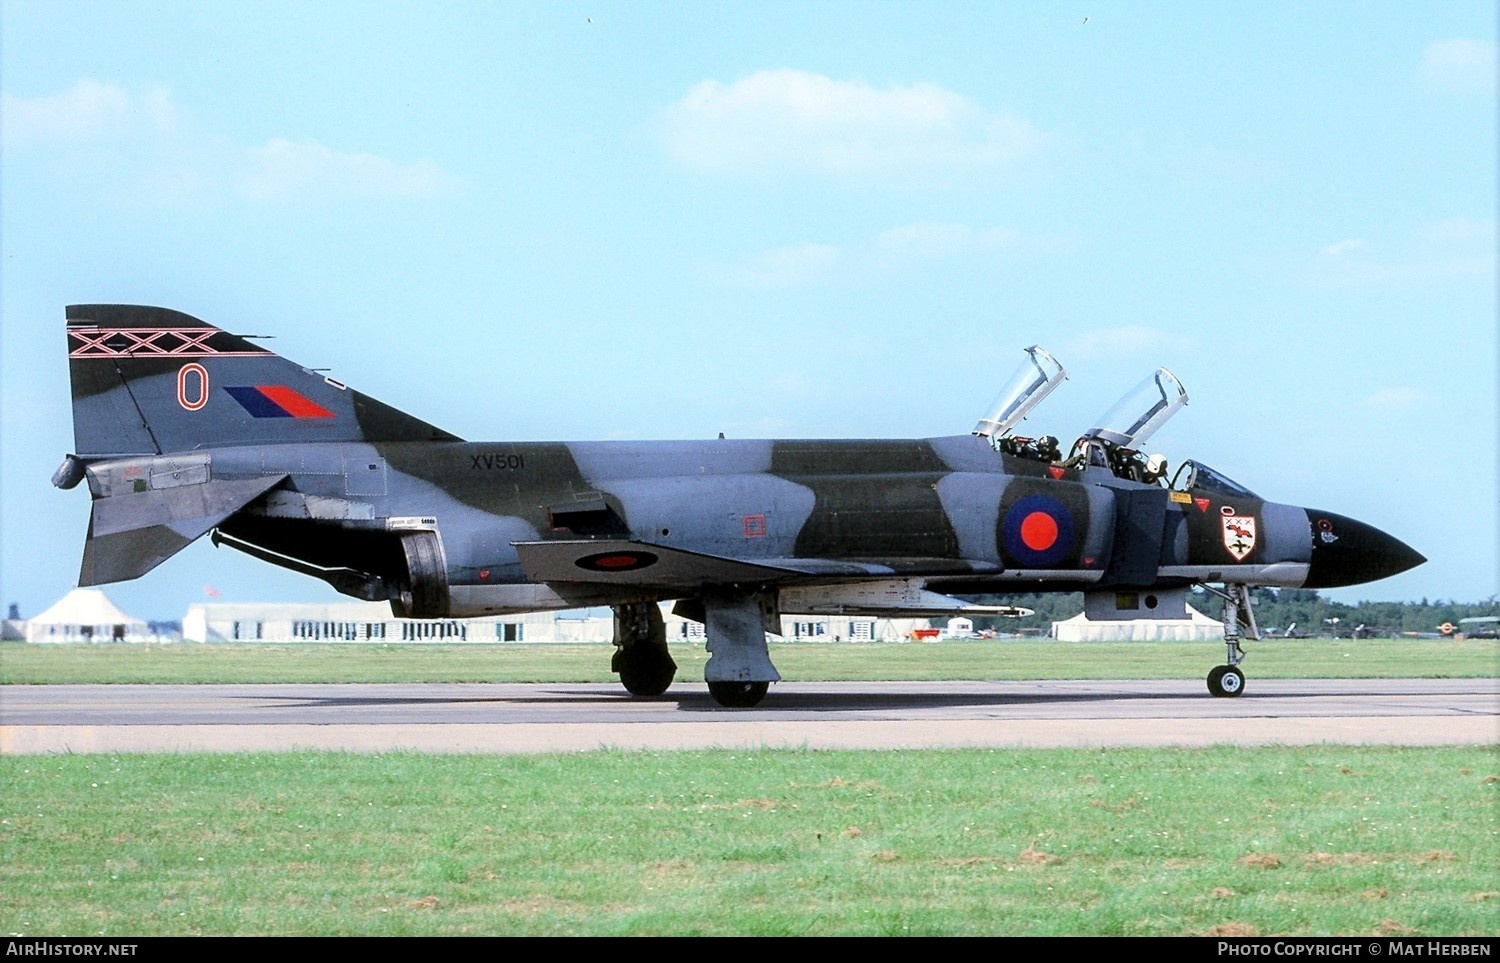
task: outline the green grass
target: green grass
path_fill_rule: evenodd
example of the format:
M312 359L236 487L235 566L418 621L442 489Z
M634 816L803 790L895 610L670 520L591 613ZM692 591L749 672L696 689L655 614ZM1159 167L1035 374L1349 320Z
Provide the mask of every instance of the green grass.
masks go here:
M1492 935L1500 930L1500 827L1496 820L1497 750L1493 747L1410 748L1338 747L1175 750L982 750L915 752L606 752L535 756L281 754L0 757L0 933L35 935L319 934L824 935ZM608 645L40 645L0 644L0 682L611 681ZM991 641L896 644L779 644L772 653L785 678L796 680L1134 678L1197 678L1223 655L1218 643L1078 643ZM1249 645L1251 677L1494 677L1500 662L1495 641L1275 641ZM702 678L702 647L673 646L682 679Z
M619 752L509 757L313 754L0 757L0 932L26 935L319 934L986 935L1494 935L1500 890L1495 747L1392 749L1319 747L1262 749L873 752Z
M39 645L0 643L0 683L411 682L612 682L609 644L307 644ZM961 680L1200 678L1224 658L1223 643L1069 643L1041 641L984 640L919 643L773 643L772 658L788 681ZM1500 674L1500 641L1388 640L1270 640L1246 643L1248 676L1255 678L1493 677ZM706 653L701 645L672 645L680 679L701 680Z

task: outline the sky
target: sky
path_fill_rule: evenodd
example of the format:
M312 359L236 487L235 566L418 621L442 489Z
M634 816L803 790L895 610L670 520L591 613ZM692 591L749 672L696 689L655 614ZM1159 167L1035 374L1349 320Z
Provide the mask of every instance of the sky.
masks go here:
M269 348L470 440L918 437L968 433L1032 343L1046 346L1070 375L1021 430L1071 440L1158 365L1174 371L1191 401L1150 443L1173 464L1198 459L1269 499L1350 515L1394 534L1430 558L1424 566L1377 583L1323 593L1340 601L1488 600L1500 592L1496 218L1496 9L1494 3L787 2L91 2L0 0L0 602L33 616L75 586L89 511L86 490L57 491L49 477L73 444L63 330L65 304L111 302L169 306L235 332L273 336ZM108 587L111 599L140 618L177 619L196 601L337 601L327 586L202 541L135 582Z

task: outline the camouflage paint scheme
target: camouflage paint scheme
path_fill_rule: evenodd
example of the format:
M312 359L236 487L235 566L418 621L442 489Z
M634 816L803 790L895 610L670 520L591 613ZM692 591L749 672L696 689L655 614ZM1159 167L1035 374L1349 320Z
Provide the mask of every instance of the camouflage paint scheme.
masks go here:
M917 440L739 440L555 443L470 443L188 315L157 307L79 304L66 309L76 449L53 479L62 488L87 479L94 503L79 584L92 585L140 577L203 534L269 561L322 578L347 595L390 601L397 615L436 619L610 604L617 611L616 667L631 692L654 695L672 681L657 602L669 601L708 625L710 688L727 705L753 705L778 677L766 654L764 631L781 613L936 614L974 609L952 595L1084 590L1091 611L1109 609L1112 617L1182 616L1185 588L1204 583L1322 588L1372 581L1420 564L1422 556L1387 534L1341 515L1267 502L1207 469L1183 492L1133 479L1107 467L1016 456L976 434ZM1226 613L1232 669L1242 612Z

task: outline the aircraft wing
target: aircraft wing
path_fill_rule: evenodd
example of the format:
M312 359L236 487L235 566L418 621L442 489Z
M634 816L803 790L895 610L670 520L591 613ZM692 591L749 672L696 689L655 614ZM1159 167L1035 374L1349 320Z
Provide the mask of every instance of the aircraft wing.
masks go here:
M588 583L684 590L698 589L706 584L759 583L784 583L833 576L867 576L873 573L870 565L801 559L794 560L770 559L763 562L750 562L716 555L676 549L628 539L519 542L515 543L526 579L533 582Z

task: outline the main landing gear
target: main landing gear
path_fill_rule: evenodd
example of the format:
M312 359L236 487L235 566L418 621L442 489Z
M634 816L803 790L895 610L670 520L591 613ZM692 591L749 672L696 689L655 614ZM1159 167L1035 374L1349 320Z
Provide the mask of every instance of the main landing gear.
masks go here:
M633 696L654 697L664 694L674 679L677 666L669 653L666 641L664 621L659 608L653 601L615 606L615 651L611 663L611 670L619 674L621 682Z
M775 592L743 593L722 592L703 597L700 608L689 607L690 617L704 621L709 658L703 670L710 694L718 704L727 708L752 708L766 696L770 683L781 680L769 657L766 633L779 631L779 610ZM614 605L616 649L610 666L632 696L647 697L662 696L674 680L677 666L669 654L663 617L656 602Z
M1222 592L1206 585L1207 590L1221 597L1224 601L1223 627L1227 653L1226 664L1215 667L1209 672L1206 680L1208 691L1216 698L1236 698L1245 690L1245 675L1239 667L1245 655L1239 643L1242 636L1251 639L1259 639L1258 630L1251 607L1248 588L1242 584L1226 584Z
M709 659L705 666L705 677L711 696L721 705L728 708L749 708L758 704L766 694L771 682L780 681L780 676L770 660L766 632L780 632L779 606L774 591L756 594L717 593L703 598Z

